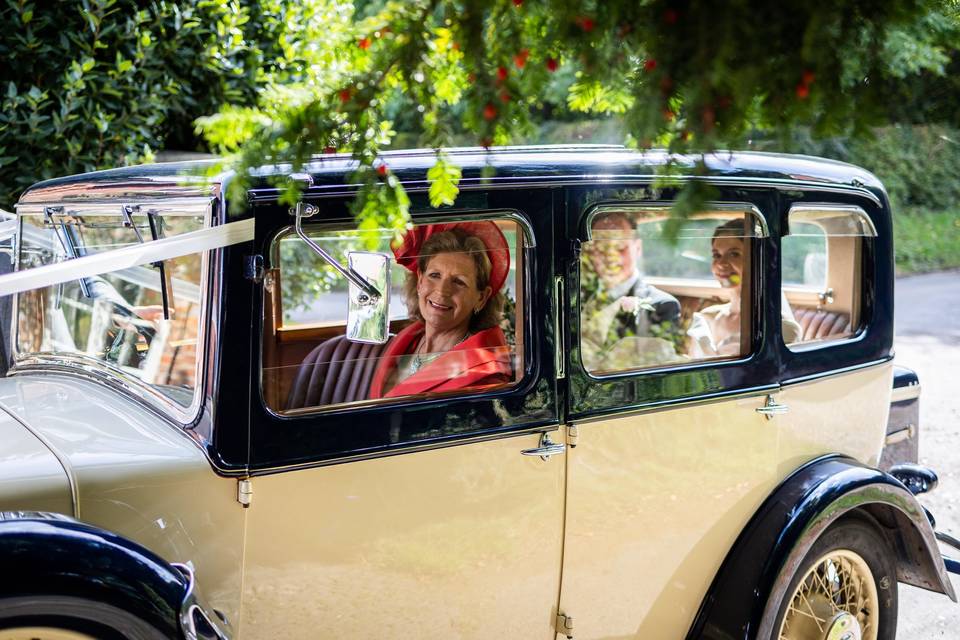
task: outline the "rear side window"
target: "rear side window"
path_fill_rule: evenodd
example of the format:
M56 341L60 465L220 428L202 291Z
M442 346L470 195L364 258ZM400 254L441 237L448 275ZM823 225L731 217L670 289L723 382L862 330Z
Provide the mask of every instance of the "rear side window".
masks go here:
M800 328L800 333L793 341L784 336L788 347L796 348L845 340L857 334L863 325L862 304L864 283L863 254L867 242L877 234L868 216L858 207L827 205L796 205L789 211L787 231L781 241L782 257L782 293L785 309L792 313Z
M404 399L481 393L511 386L521 376L524 339L522 318L525 235L518 224L509 218L490 218L414 226L400 241L387 234L331 225L305 226L304 233L342 264L348 264L350 252L374 252L389 258L389 339L384 345L348 339L348 282L290 229L284 230L273 240L265 288L262 391L266 407L280 415L299 415L348 404L389 402Z
M584 369L598 376L643 369L705 361L742 358L750 353L753 338L751 303L756 279L753 269L756 239L767 235L761 216L751 208L726 207L694 216L677 227L668 206L601 206L587 215L588 240L583 243L580 262L580 350Z

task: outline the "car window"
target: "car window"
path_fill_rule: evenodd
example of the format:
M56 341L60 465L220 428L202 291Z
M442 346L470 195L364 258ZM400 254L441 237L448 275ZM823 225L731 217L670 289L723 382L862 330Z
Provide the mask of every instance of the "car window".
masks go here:
M782 296L800 327L800 332L794 340L785 335L785 341L791 348L841 341L857 334L862 326L863 256L865 243L877 235L871 221L860 208L825 205L798 205L791 208L788 217L788 227L782 240Z
M282 414L309 412L347 403L373 402L486 392L513 384L522 372L523 330L517 319L523 308L522 280L524 236L516 222L504 218L417 225L396 241L389 233L326 225L304 226L305 234L342 264L347 264L350 251L377 252L389 258L389 340L385 345L353 341L346 336L348 313L348 282L289 228L273 239L265 290L263 360L261 378L264 401L270 410Z
M157 263L137 266L17 294L17 358L40 357L106 366L119 376L134 378L181 407L193 404L197 381L204 258L198 253ZM210 208L206 201L194 204L183 203L129 208L127 219L120 212L120 206L64 208L48 208L46 214L22 213L23 226L17 268L26 269L117 249L156 238L170 237L203 228ZM166 319L164 315L164 295L166 291Z
M752 341L751 304L754 281L753 267L758 238L767 234L758 213L748 209L725 209L698 214L680 223L666 206L646 207L602 206L587 215L589 238L582 246L580 265L580 350L584 368L595 376L692 362L745 357L750 352Z

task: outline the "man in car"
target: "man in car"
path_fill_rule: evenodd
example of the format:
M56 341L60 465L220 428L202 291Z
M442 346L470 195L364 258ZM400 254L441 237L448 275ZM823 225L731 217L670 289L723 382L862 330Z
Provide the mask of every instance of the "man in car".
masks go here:
M643 367L676 360L678 348L682 349L684 337L680 324L681 306L675 297L644 282L641 271L642 259L642 241L636 234L635 225L627 212L614 211L598 215L592 223L592 240L585 245L583 288L585 296L581 312L582 361L588 370L619 370Z

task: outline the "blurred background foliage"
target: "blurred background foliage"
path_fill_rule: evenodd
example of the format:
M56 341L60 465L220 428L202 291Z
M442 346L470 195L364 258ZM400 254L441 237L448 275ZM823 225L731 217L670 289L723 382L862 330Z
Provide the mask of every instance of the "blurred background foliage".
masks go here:
M830 3L793 0L776 5L754 0L716 4L686 0L621 0L573 2L566 0L298 0L78 0L56 3L0 0L2 74L0 83L0 207L11 208L24 187L44 178L150 160L159 149L230 154L241 170L279 156L299 165L319 153L350 152L359 159L358 181L365 185L353 211L365 226L402 227L409 204L401 186L376 158L380 149L516 143L616 142L639 147L664 146L679 152L740 148L813 154L853 162L874 171L887 186L898 210L898 263L907 270L960 265L960 7L958 0L840 0ZM459 172L439 153L431 197L436 207L456 199Z

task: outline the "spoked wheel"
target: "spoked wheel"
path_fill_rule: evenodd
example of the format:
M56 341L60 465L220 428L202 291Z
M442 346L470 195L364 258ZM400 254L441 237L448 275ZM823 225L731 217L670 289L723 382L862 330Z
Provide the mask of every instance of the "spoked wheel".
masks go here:
M892 640L895 636L897 605L896 566L885 541L870 525L857 521L850 521L837 524L822 535L810 550L793 580L779 609L775 640Z

